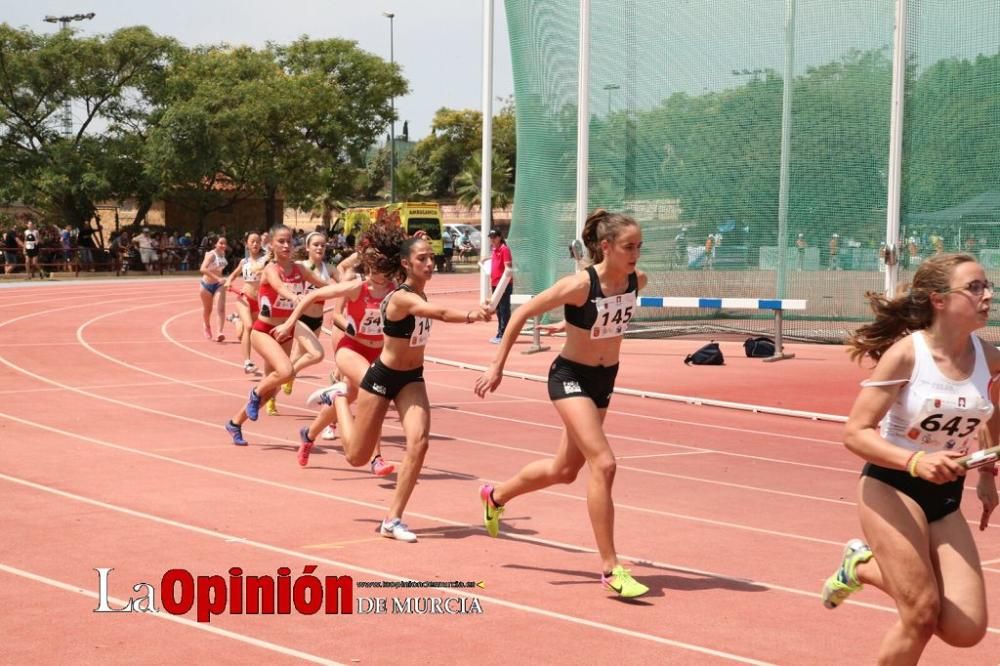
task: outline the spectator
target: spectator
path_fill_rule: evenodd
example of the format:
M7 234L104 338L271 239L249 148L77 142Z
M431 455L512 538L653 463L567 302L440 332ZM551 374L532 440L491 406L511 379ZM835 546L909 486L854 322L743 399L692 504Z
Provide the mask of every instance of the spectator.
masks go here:
M703 270L713 270L714 266L715 248L716 239L715 235L710 233L707 237L705 243L705 258L703 266Z
M194 245L191 232L186 232L183 236L179 238L177 242L179 257L179 270L184 271L189 270L190 260L190 254Z
M491 247L490 268L490 276L491 292L496 289L506 269L512 271L512 254L501 232L496 229L491 229L488 235ZM513 290L513 281L512 278L505 288L496 309L498 325L497 335L489 340L494 344L499 344L502 339L511 315L511 298Z
M454 239L450 231L446 230L442 236L443 252L442 264L441 267L443 272L453 272L453 267L452 260L454 252Z
M841 270L839 260L839 235L835 232L831 237L828 244L829 252L829 257L828 270Z
M795 243L797 251L797 259L796 270L800 271L804 270L804 263L806 250L808 245L804 233L799 232L797 236Z
M26 272L29 280L33 278L35 269L37 268L41 280L45 277L39 264L39 250L41 238L39 231L35 228L33 219L27 218L26 227L23 233L23 241L20 243L24 251Z
M4 262L4 271L5 275L9 275L14 272L18 263L18 249L19 245L15 228L15 224L11 223L4 234L2 239Z
M63 254L64 264L64 270L67 272L72 272L73 246L71 226L67 224L59 233L60 242Z
M79 259L81 264L90 272L94 272L94 256L93 251L97 247L94 240L95 231L88 220L81 225L78 232L78 244L80 256ZM96 232L104 231L98 219Z
M141 261L144 268L147 272L152 272L155 265L158 260L157 249L155 240L151 237L149 227L144 227L139 235L134 239L133 243L138 247Z

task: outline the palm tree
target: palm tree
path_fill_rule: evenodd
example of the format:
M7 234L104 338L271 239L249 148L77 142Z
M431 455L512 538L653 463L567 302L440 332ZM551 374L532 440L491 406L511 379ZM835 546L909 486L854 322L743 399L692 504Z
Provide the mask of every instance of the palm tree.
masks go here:
M454 183L458 204L468 209L482 205L481 194L481 180L482 168L481 153L477 152L469 158L464 169L455 179ZM490 210L490 218L492 227L492 210L506 208L513 202L514 185L511 179L512 171L507 159L494 151L492 161L492 176Z

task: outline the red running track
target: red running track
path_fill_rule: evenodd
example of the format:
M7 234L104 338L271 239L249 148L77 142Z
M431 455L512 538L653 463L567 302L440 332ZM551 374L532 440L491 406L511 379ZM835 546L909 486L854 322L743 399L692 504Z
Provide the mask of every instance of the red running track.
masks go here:
M335 442L322 444L305 470L296 465L297 430L313 413L302 401L330 370L329 361L306 372L291 396L279 396L280 417L263 416L245 429L250 447L233 448L221 425L243 403L251 380L241 373L238 345L202 339L196 279L53 283L0 290L0 525L0 601L7 610L0 620L0 663L252 662L389 663L740 663L871 663L881 636L895 620L890 598L870 589L836 612L822 609L817 590L835 565L842 543L858 533L853 490L860 463L839 445L839 424L616 395L606 428L619 460L615 491L617 546L652 593L637 603L623 603L602 590L585 503L585 479L520 498L509 506L500 539L490 539L481 527L477 488L485 480L505 479L532 459L553 455L560 426L540 383L509 378L484 402L472 395L475 371L431 363L425 372L433 408L431 452L405 518L421 540L409 545L380 538L373 532L392 493L393 477L379 479L344 464ZM741 357L738 343L727 343L727 367L687 368L680 361L697 341L626 341L619 386L845 415L863 373L835 347L795 346L797 359L772 365ZM247 575L271 575L288 566L295 580L311 564L319 576L352 576L355 598L386 598L387 614L218 615L209 624L163 612L161 577L170 569L225 576L236 565ZM428 354L445 359L485 365L492 356L492 323L469 326L436 324ZM155 584L159 613L97 613L98 568L111 568L107 594L123 603L139 581ZM995 664L1000 653L1000 626L995 622L979 647L959 651L934 639L926 652L926 663ZM991 608L1000 603L1000 538L996 527L976 536L986 568ZM473 306L474 276L440 275L430 285L431 300ZM475 597L483 612L445 615L392 613L392 600L428 599L470 609ZM483 581L485 588L363 589L358 582ZM543 375L555 351L534 355L513 354L508 368ZM402 434L390 411L383 438L387 458L401 460ZM974 519L977 500L970 489L964 509Z

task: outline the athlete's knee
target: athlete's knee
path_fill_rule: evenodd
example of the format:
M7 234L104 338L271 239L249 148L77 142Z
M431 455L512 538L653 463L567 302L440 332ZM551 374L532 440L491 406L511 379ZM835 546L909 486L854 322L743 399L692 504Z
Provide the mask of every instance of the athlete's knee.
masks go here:
M941 616L941 603L936 590L926 590L908 599L896 599L901 606L901 619L911 633L923 639L929 639L938 629Z
M286 360L283 360L274 367L272 371L276 376L276 379L282 383L292 380L294 377L294 369L292 363Z
M429 449L429 437L427 433L422 433L411 439L408 438L406 446L406 452L408 456L418 459L423 459Z
M987 622L986 613L982 612L976 617L971 617L964 613L956 613L946 621L942 621L937 628L936 632L943 641L954 647L972 647L976 645L985 637L987 629Z
M613 455L609 452L600 454L590 461L589 464L593 474L598 476L603 479L609 484L613 481L616 474L617 464Z

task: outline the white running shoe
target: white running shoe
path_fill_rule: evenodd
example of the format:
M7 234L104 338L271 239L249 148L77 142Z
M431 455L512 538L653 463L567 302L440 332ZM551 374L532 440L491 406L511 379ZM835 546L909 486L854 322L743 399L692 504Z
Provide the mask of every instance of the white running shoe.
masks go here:
M315 404L331 405L334 397L347 395L347 385L342 382L338 382L327 387L319 389L308 396L306 401L306 405L317 405Z
M324 429L321 434L322 439L327 440L332 440L336 438L336 431L335 426L331 425L327 425Z
M257 372L257 367L251 360L244 361L243 370L245 374L253 374Z
M395 518L390 521L383 521L378 530L382 536L405 542L413 543L417 541L417 537L413 532L409 531L407 526L398 518Z

